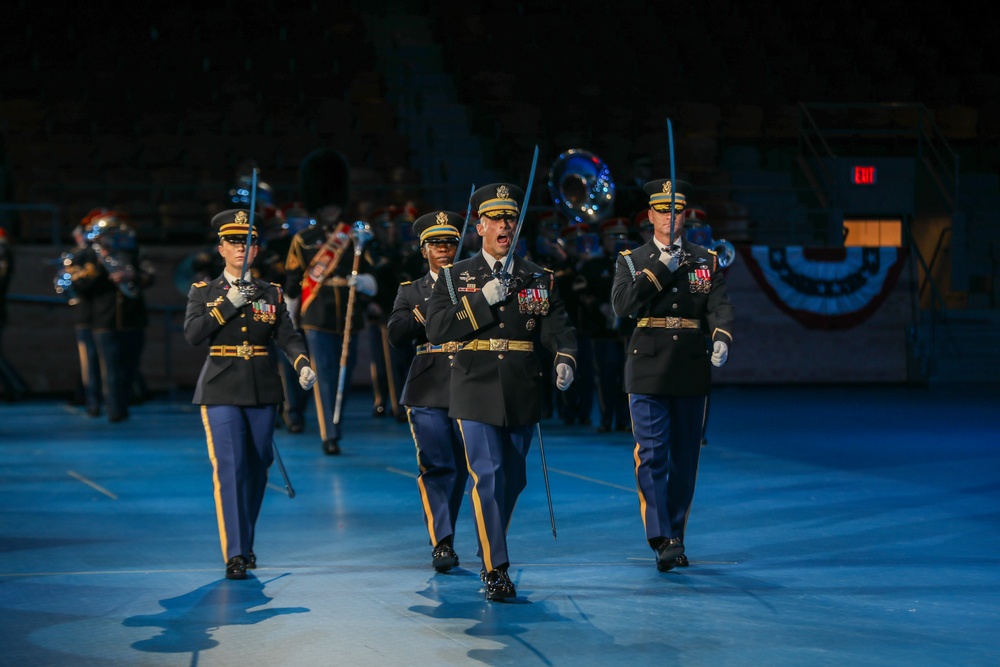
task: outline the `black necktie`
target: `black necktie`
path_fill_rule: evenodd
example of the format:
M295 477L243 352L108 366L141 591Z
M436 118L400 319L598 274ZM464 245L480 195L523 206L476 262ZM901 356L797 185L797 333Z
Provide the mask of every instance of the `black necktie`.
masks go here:
M498 274L502 272L503 266L500 260L496 261L493 268L494 274Z

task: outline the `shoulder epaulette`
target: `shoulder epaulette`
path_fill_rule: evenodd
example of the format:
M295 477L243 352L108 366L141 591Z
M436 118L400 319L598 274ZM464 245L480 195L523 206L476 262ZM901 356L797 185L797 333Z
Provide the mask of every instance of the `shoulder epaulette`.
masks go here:
M412 281L404 281L400 283L400 286L404 286L412 284Z
M441 267L444 268L450 269L455 265L451 264L446 265Z
M545 267L543 267L543 270L550 273L554 274L554 272L552 269Z
M709 253L713 255L717 255L717 252L713 250L709 249L706 248L706 249Z
M620 254L624 256L626 256L632 254L632 252L630 249L627 249L620 251Z
M207 283L203 281L199 281L201 282L194 283L193 286L194 287L198 288L202 288L207 286Z

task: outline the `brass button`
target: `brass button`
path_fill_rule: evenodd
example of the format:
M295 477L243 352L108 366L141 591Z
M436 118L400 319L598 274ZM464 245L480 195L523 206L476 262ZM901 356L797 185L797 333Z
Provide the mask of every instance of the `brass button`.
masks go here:
M242 327L241 330L243 332L247 332L247 327Z
M676 334L675 333L672 337L674 341L679 340L679 336Z
M504 354L500 353L502 354L498 354L498 359L504 359Z
M499 310L502 312L506 309L505 308L504 306L500 306Z
M673 309L677 309L679 304L675 303L671 305Z
M676 293L678 292L678 288L677 287L673 287L671 291L674 293Z
M245 318L245 313L241 313L240 316L241 318Z
M500 323L499 326L501 328L505 328L505 324L504 323Z
M638 350L636 349L634 350L633 351L634 354L638 354Z
M448 357L449 361L450 360L454 359L454 355L449 354Z

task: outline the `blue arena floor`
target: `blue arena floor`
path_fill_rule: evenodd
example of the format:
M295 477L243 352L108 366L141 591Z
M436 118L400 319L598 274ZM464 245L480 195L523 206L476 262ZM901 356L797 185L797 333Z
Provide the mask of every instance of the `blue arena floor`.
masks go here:
M553 541L537 443L532 444L528 481L510 530L511 571L519 597L510 603L486 603L481 592L470 509L464 506L455 544L464 566L446 575L433 572L415 484L415 451L406 425L370 417L359 395L345 416L344 456L324 457L314 423L300 436L278 430L277 441L297 495L288 499L275 469L258 528L259 567L248 581L224 580L203 429L193 405L154 401L134 408L130 422L111 424L58 401L0 404L0 664L7 665L654 665L1000 665L1000 392L995 387L955 390L894 387L717 388L686 543L691 567L659 574L643 537L634 482L630 433L598 434L589 427L542 423L559 539Z

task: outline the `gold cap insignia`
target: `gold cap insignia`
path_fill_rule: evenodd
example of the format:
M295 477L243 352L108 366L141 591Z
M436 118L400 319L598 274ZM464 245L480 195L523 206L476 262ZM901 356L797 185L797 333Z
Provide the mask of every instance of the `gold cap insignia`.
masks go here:
M244 224L248 222L248 216L246 212L241 210L237 213L235 217L234 222L240 224Z
M497 197L501 199L505 199L509 198L509 189L504 185L497 187Z
M671 181L668 180L664 182L663 187L663 193L666 194L672 194L672 185Z
M437 224L448 224L448 217L446 213L442 211L439 211L436 216L435 220Z

